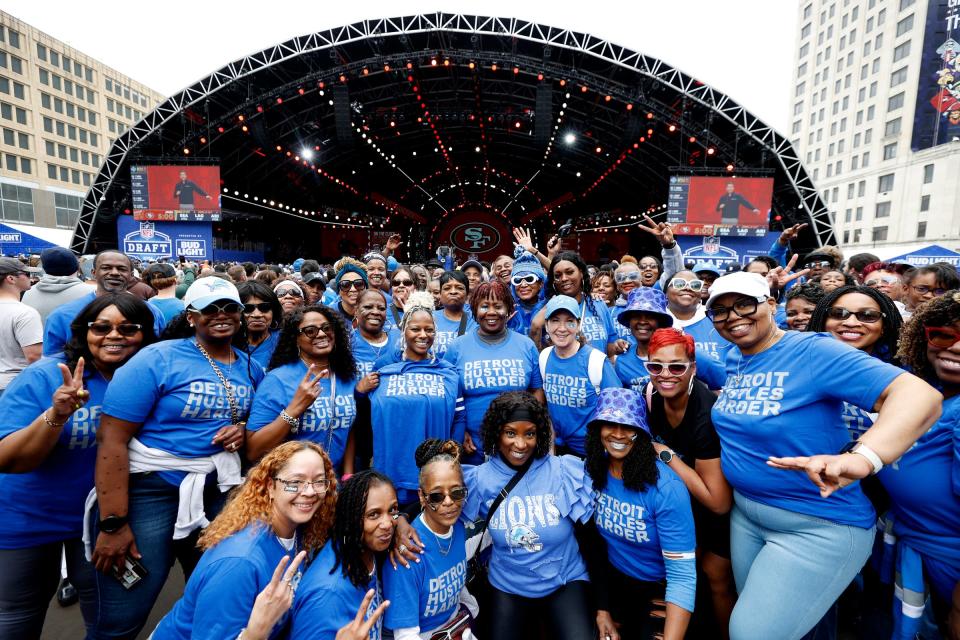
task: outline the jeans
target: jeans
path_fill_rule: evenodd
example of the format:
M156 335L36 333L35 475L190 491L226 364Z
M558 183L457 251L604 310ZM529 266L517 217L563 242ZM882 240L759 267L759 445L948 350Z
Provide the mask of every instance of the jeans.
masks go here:
M759 638L775 638L779 640L795 640L801 638L819 622L865 564L872 550L874 530L839 524L822 519L766 505L750 500L735 492L735 505L731 515L731 545L733 572L739 597L730 622L730 640L753 640Z
M536 629L525 630L526 625L544 624L548 630L546 637L556 640L582 640L596 637L595 619L588 603L588 585L587 581L578 580L566 584L547 596L539 598L530 598L506 593L492 587L490 610L491 626L489 637L499 640L521 640L539 637Z
M78 590L84 620L90 620L96 606L95 601L94 568L85 558L82 541L78 538L61 542L52 542L29 548L0 550L0 638L7 640L32 640L40 637L48 606L56 591L61 575L61 549L65 549L70 580Z
M137 549L142 556L140 561L147 571L147 576L127 591L113 575L96 572L96 583L98 603L95 619L88 622L89 640L113 639L134 639L143 627L165 583L175 560L179 560L187 579L201 557L196 545L199 530L184 539L176 541L172 539L179 501L179 487L170 484L154 473L131 474L129 483L128 514ZM207 518L212 520L223 504L226 494L221 494L215 484L207 486L205 493L205 509Z

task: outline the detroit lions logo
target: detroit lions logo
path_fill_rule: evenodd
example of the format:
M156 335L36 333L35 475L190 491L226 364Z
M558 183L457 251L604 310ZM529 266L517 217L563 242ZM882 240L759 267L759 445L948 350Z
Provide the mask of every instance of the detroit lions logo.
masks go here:
M528 526L524 524L516 524L510 529L506 539L508 545L511 549L516 548L521 548L530 553L541 551L544 546L539 541L539 535Z

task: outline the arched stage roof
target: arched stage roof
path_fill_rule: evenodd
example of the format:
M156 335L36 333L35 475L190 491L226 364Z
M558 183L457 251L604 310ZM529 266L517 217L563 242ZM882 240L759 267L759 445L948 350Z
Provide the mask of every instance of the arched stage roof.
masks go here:
M411 249L429 247L438 224L461 211L485 211L511 225L530 225L545 233L569 217L584 229L648 211L662 214L671 174L774 176L773 214L782 216L782 223L809 222L800 244L809 247L833 242L828 212L790 142L723 93L658 60L587 34L516 19L436 13L361 22L297 37L231 63L169 98L116 139L83 204L72 244L78 252L116 245L116 215L130 208L130 166L140 163L219 162L225 218L218 231L264 240L297 251L312 234L329 232L332 222L407 233Z

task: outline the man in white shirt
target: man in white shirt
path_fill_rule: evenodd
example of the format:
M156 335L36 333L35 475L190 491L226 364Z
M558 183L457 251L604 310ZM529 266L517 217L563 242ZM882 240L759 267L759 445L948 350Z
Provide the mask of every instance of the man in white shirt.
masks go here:
M43 328L41 318L37 310L21 302L21 294L31 288L30 277L25 265L15 258L0 257L0 394L16 375L31 363L39 359L42 354Z

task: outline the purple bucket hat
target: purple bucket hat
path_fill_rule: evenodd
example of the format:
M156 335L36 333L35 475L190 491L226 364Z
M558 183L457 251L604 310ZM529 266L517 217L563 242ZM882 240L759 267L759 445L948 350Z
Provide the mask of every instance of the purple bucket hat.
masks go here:
M639 287L628 294L626 306L620 312L617 319L620 324L629 328L630 318L634 312L642 312L657 316L659 328L671 327L674 319L667 312L667 297L661 290L650 287Z
M647 423L645 400L641 394L630 389L620 388L606 388L601 391L596 409L587 426L592 426L598 423L609 423L622 425L643 431L650 435L650 429Z

